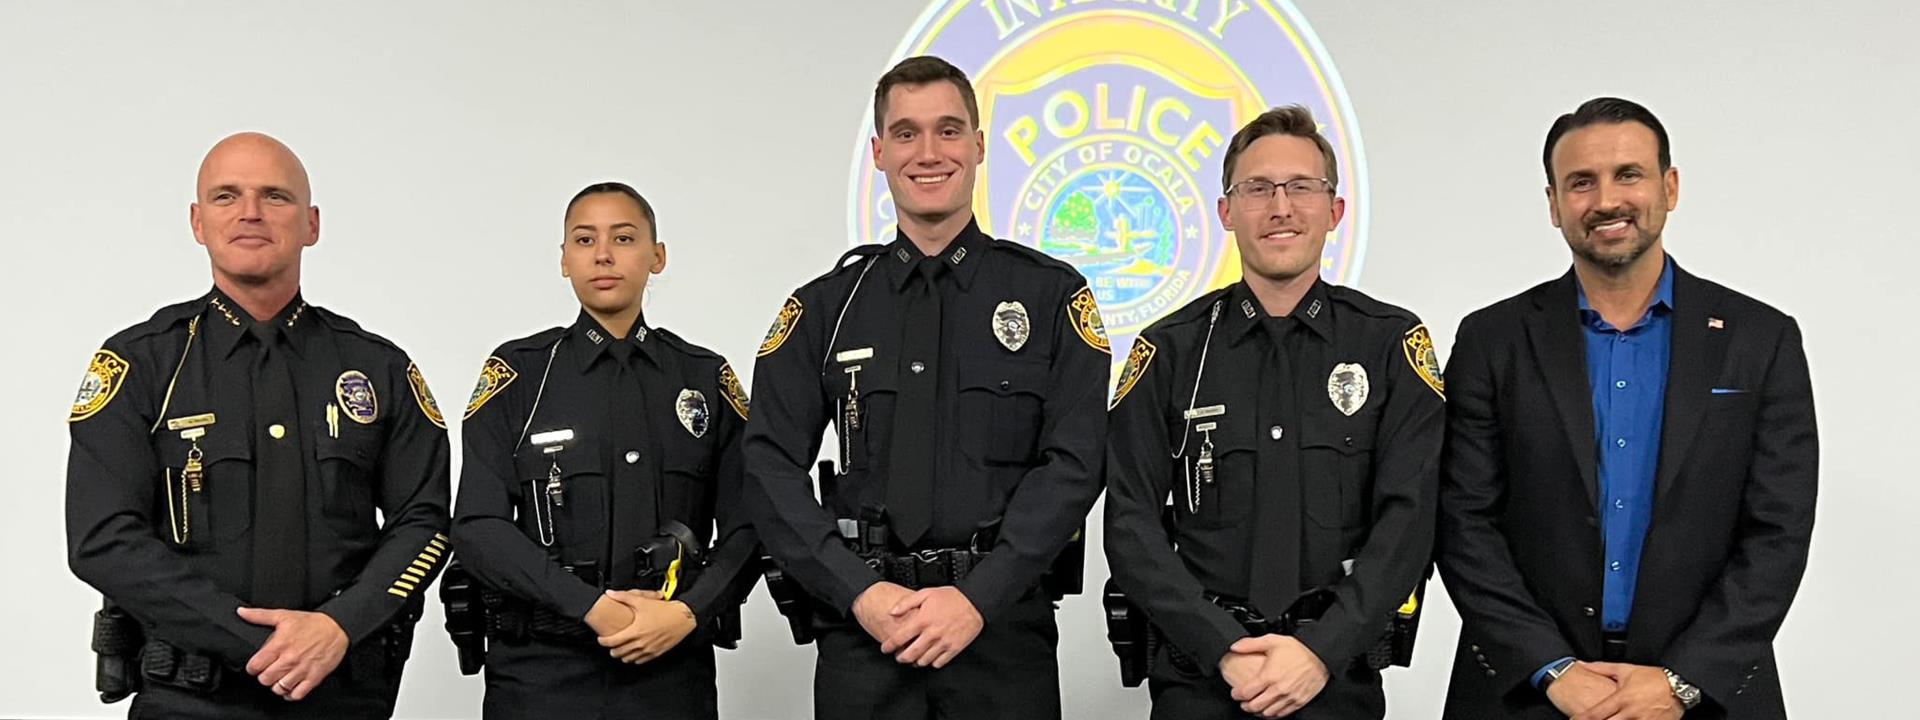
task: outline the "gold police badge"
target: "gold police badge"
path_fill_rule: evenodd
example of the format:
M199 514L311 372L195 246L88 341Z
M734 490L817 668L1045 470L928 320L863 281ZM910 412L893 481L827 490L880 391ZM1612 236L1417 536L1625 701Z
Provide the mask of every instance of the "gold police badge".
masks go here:
M350 420L362 424L371 424L378 416L378 403L377 396L368 376L357 370L347 370L336 379L335 397L341 410Z
M76 422L90 417L105 407L115 396L121 387L121 380L130 369L130 364L112 351L100 349L94 355L73 402L68 422Z

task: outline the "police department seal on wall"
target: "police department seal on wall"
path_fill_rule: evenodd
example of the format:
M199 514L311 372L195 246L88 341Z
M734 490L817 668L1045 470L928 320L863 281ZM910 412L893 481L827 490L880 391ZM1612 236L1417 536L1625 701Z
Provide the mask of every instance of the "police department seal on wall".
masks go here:
M1238 280L1238 255L1214 212L1225 145L1239 126L1270 106L1297 102L1311 109L1337 152L1347 219L1327 239L1321 275L1329 281L1351 285L1359 275L1367 228L1367 170L1356 121L1334 65L1299 12L1284 0L1103 0L1075 4L1052 0L935 0L921 16L887 65L915 55L938 55L969 73L975 85L988 146L975 191L974 211L987 233L1043 250L1084 273L1114 342L1126 342L1149 323L1207 291ZM873 135L871 106L861 116L852 168L850 224L853 244L891 242L895 232L894 210L883 176L873 168L867 141Z

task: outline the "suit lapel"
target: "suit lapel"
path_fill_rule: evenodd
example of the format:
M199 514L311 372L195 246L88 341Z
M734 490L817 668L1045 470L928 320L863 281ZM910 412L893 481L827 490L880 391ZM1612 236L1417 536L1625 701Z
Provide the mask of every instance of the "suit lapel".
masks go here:
M1684 463L1686 449L1699 429L1714 382L1725 360L1729 334L1736 329L1727 327L1724 318L1720 328L1709 328L1709 318L1717 318L1718 295L1708 285L1680 269L1677 262L1674 266L1674 304L1671 345L1656 489L1656 503L1671 487Z
M1592 396L1586 368L1585 341L1579 324L1574 276L1570 270L1566 276L1542 289L1535 297L1535 310L1527 318L1527 330L1537 362L1544 376L1582 480L1590 506L1597 502L1596 456Z

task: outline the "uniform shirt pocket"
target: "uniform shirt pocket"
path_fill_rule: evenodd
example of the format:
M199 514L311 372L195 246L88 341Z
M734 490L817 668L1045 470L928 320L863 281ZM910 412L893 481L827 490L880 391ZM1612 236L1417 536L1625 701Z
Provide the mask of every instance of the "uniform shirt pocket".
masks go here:
M1177 521L1202 529L1214 529L1242 524L1251 516L1255 505L1259 470L1255 428L1250 420L1234 418L1214 418L1191 423L1175 424L1176 439L1181 425L1197 426L1212 423L1216 428L1207 432L1189 428L1182 455L1175 458L1173 485ZM1211 439L1212 477L1211 483L1202 475L1200 462Z
M193 442L179 438L178 433L168 432L156 436L155 447L165 472L163 507L174 532L163 532L163 537L188 550L198 550L238 541L250 530L252 523L253 462L250 444L240 429L211 426L204 436ZM198 490L192 488L186 473L189 455L198 446L201 477Z
M576 440L548 453L549 446L524 445L513 453L523 501L518 509L521 527L536 541L547 542L543 534L550 533L551 543L564 551L563 561L596 559L602 550L607 511L606 485L609 475L600 446L589 440ZM549 491L550 481L557 477L559 482L559 502L553 502Z
M960 439L964 453L988 465L1030 466L1038 462L1038 442L1041 431L1049 370L1045 360L1002 357L991 359L962 359L958 372Z
M343 424L337 436L324 433L318 435L315 449L321 472L323 508L326 516L346 535L370 534L378 527L375 518L377 469L383 443L383 427L379 425L361 426Z
M1364 524L1370 496L1372 457L1376 429L1370 415L1363 414L1330 421L1311 422L1303 427L1301 435L1302 485L1307 516L1317 525L1327 528L1346 528Z

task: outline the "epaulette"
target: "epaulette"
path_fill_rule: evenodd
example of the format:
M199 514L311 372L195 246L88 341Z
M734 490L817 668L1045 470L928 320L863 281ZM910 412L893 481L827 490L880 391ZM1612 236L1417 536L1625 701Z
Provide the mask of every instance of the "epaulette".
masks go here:
M391 350L398 354L404 354L403 350L396 344L384 337L363 328L356 321L317 305L309 305L308 309L318 319L331 328L354 335Z

